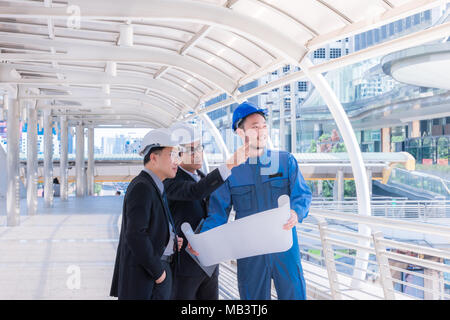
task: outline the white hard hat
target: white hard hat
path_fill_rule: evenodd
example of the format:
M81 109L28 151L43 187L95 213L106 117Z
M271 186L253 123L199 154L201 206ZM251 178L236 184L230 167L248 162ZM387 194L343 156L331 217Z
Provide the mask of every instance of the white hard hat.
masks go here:
M189 144L195 141L197 141L201 140L201 136L200 131L197 127L192 124L188 123L176 123L169 128L172 132L172 139L176 141L181 145L185 144Z
M164 128L160 128L152 130L144 136L140 149L139 154L142 156L144 156L149 152L151 148L156 147L173 147L178 145L177 140L173 139L171 134L171 130Z

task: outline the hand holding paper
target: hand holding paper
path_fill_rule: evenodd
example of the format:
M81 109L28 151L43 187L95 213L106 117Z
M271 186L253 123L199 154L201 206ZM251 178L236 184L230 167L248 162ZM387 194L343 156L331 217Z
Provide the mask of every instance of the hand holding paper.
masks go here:
M285 225L284 224L283 229L287 230L291 230L298 222L298 217L297 213L293 210L291 208L291 215L289 219Z
M283 227L286 225L291 225L290 220L291 213L290 206L290 200L287 195L283 195L278 200L278 208L265 211L242 218L199 234L194 234L191 227L188 223L183 223L181 227L189 243L189 247L198 254L198 259L204 266L208 266L232 259L237 259L264 254L286 251L291 248L293 241L291 227L288 230Z

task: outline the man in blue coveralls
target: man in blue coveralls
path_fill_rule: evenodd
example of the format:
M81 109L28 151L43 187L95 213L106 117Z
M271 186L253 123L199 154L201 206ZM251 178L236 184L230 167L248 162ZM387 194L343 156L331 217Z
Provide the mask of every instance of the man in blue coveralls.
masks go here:
M298 168L298 164L293 155L285 151L270 150L266 148L268 133L265 116L265 109L261 109L248 102L244 102L237 107L233 114L233 130L240 136L243 141L248 137L250 146L250 156L246 162L234 168L226 182L211 195L208 210L208 216L202 227L201 232L205 231L226 223L232 206L236 212L236 220L256 213L278 207L277 199L285 193L290 196L291 216L283 228L292 230L293 238L293 244L291 248L284 252L260 255L237 260L237 273L240 298L246 300L269 300L271 296L271 279L273 279L277 293L278 299L289 300L306 300L305 282L303 276L297 235L295 225L307 216L311 200L311 192ZM197 254L195 248L191 248L192 253Z

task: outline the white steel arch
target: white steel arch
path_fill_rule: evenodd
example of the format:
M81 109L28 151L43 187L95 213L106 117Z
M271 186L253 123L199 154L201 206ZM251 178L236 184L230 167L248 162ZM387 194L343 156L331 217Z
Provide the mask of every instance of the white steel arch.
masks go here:
M242 34L270 49L291 63L298 62L306 51L302 45L294 43L292 40L260 21L220 6L199 2L180 0L130 0L125 3L112 2L105 0L90 1L86 0L73 0L68 3L81 8L79 19L86 19L115 20L126 21L130 19L148 19L162 21L181 21L201 23L219 27ZM38 7L33 9L19 8L5 8L5 12L0 14L0 17L4 16L24 18L40 18L67 19L67 13L66 8L52 8ZM264 33L264 40L260 37Z
M114 61L117 63L124 62L137 64L142 63L147 63L158 64L178 68L192 73L213 84L219 89L232 95L237 85L233 80L218 70L187 55L181 55L171 50L156 48L133 47L133 48L113 46L114 45L98 45L88 44L78 39L59 39L55 40L19 35L5 35L1 32L2 41L17 44L43 46L52 46L58 49L68 52L64 54L40 53L20 54L8 53L0 53L0 59L8 61L40 61L44 62L48 61L65 62L103 62Z
M331 87L322 74L312 74L309 70L313 65L309 59L305 58L299 65L320 93L329 109L343 138L351 163L356 186L356 190L358 202L358 214L365 216L371 216L371 197L369 189L369 182L367 177L367 173L362 156L360 148L351 124L345 111L341 103L334 93ZM356 262L358 269L354 268L354 277L361 280L365 281L366 272L361 270L367 270L368 263L369 253L357 250L357 257L366 260L357 259ZM371 231L369 227L359 224L359 233L365 236L370 236ZM367 246L371 243L367 240L361 240L361 244ZM354 282L354 286L359 286L360 282Z

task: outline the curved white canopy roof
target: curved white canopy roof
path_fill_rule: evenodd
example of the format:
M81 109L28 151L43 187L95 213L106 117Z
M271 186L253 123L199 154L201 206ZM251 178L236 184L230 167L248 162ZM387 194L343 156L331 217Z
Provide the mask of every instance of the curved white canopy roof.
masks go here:
M331 41L341 39L434 7L449 1L415 0L223 0L131 0L121 1L99 0L45 0L41 1L11 0L0 2L0 85L19 85L19 97L37 99L40 106L51 106L55 115L66 114L70 117L84 117L84 121L120 122L121 118L128 124L147 124L152 127L167 126L187 115L198 112L204 102L222 93L227 93L232 101L242 99L238 87L285 64L298 64L307 54ZM450 30L447 23L441 32ZM339 66L339 58L332 62ZM27 87L39 90L26 91Z

